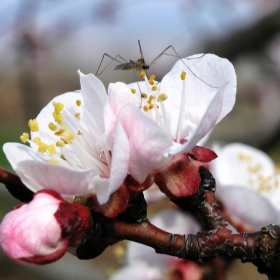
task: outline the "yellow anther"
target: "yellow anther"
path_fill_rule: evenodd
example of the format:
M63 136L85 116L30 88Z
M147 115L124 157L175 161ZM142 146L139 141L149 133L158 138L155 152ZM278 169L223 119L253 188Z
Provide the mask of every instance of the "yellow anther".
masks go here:
M55 131L57 128L57 126L51 122L48 124L49 129L53 131Z
M65 160L65 157L62 153L60 157L64 160Z
M62 147L66 144L62 141L57 141L56 144L57 145L55 146Z
M182 71L181 76L181 80L185 80L186 76L186 72L184 71Z
M64 135L62 134L66 131L63 129L59 129L59 130L55 132L55 135L59 136Z
M155 97L153 96L155 95L150 95L149 98L149 100L153 101Z
M151 75L149 79L151 82L151 80L155 80L155 75Z
M124 257L124 256L126 252L126 250L124 246L120 245L116 245L115 247L114 245L113 254L114 254L116 258L120 258Z
M146 73L142 71L141 73L140 71L140 76L141 78L145 78L146 77Z
M48 150L50 153L51 154L56 154L56 148L54 144L50 144L52 145L48 145Z
M29 134L28 133L24 133L20 136L20 140L24 143L28 142L27 141L28 138L29 140Z
M280 170L280 164L276 164L275 169L276 172L279 172Z
M143 110L146 112L150 111L149 110L149 108L146 104L144 107L143 105Z
M80 118L80 113L76 113L75 115L79 120Z
M41 139L38 137L34 137L36 138L32 138L34 139L32 140L35 144L39 145L41 143Z
M62 110L64 106L65 105L59 102L55 103L57 102L53 103L54 107L56 113L59 114Z
M49 159L48 162L54 164L59 164L59 162L55 159Z
M143 93L141 95L142 98L146 99L147 98L147 94Z
M75 138L75 137L72 133L68 135L64 140L67 142L68 142L73 139Z
M153 102L149 99L148 101L147 99L147 103L150 104Z
M165 101L168 97L169 96L163 93L162 93L158 96L157 101L157 102L161 102Z
M149 84L152 85L154 85L154 81L153 80L149 80Z
M48 147L48 145L46 143L42 142L39 144L38 151L42 153L46 152L46 151Z
M153 109L154 108L154 104L150 104L149 106L149 110Z
M62 120L62 115L60 113L56 113L54 110L53 115L54 119L58 122L61 122Z
M137 93L136 92L136 90L134 89L130 89L133 94Z
M82 135L82 131L81 133L80 129L77 133L78 135Z
M159 88L156 86L154 86L151 88L153 92L154 91L155 91Z
M76 104L77 106L81 106L81 100L76 100Z
M31 118L28 123L28 125L31 131L34 132L38 131L39 130L39 126L37 120L35 119L32 120Z

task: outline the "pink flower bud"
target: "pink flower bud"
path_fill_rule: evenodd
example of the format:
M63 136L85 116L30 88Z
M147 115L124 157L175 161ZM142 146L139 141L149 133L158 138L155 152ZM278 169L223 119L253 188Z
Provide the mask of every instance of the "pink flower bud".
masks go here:
M0 226L0 244L5 253L12 259L18 262L28 264L45 264L55 261L64 255L67 250L69 245L75 245L80 243L82 237L90 227L92 223L91 220L90 211L85 207L80 205L67 203L59 194L54 191L48 190L44 190L36 193L33 199L30 203L20 205L9 212L4 218Z

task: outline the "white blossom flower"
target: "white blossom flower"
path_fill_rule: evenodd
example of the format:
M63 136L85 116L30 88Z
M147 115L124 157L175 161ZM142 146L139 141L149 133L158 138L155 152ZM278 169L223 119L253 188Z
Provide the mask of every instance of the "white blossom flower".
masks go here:
M4 151L13 168L27 187L35 192L42 189L53 189L66 197L96 194L101 205L108 200L110 194L117 190L122 184L127 174L128 169L129 147L126 136L121 126L118 126L113 147L109 151L105 145L104 118L104 107L107 101L107 94L101 81L91 74L85 75L79 72L81 81L81 91L75 92L69 92L54 98L40 113L35 120L28 121L31 131L31 140L28 139L27 134L22 134L21 140L30 142L30 147L16 143L8 143L4 145ZM105 188L98 189L95 184L101 180Z
M146 188L150 187L153 182L153 176L175 162L182 162L177 156L187 153L200 160L207 161L213 159L213 153L195 146L234 106L236 91L236 78L233 66L230 62L214 55L207 54L194 56L177 62L170 72L164 77L161 84L156 84L154 75L142 82L128 85L121 83L109 84L108 97L101 81L91 74L87 75L80 73L81 91L68 93L55 97L40 113L36 119L29 121L31 140L26 132L20 137L24 142L28 141L30 146L14 143L4 144L4 151L13 168L26 186L35 192L42 189L54 189L70 201L76 196L96 195L99 204L107 203L111 194L122 189L126 202L119 203L125 207L129 197L125 179L128 174L138 183L143 184L147 179ZM191 183L186 189L188 194L197 188L200 178L196 169L191 164L186 154L183 162ZM181 195L181 189L176 194Z
M280 173L274 163L268 155L258 149L239 143L233 143L214 150L218 153L219 157L213 161L210 165L217 183L217 193L218 197L224 205L226 213L231 217L233 222L244 228L258 229L266 224L273 223L279 223L280 219Z

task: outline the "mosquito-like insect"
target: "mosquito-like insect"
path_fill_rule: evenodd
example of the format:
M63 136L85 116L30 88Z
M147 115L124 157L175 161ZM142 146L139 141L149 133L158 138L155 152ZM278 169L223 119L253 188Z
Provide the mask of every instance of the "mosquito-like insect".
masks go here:
M140 58L136 61L130 60L128 63L122 56L118 55L114 57L111 56L106 53L104 53L98 68L96 72L96 76L98 76L102 74L112 62L117 61L115 62L121 63L115 67L114 70L133 71L143 71L147 72L151 65L153 64L163 55L175 56L179 58L189 71L198 79L207 85L211 87L216 88L218 88L214 86L209 84L194 73L186 64L183 60L178 54L172 45L170 45L162 51L159 55L154 58L150 64L148 64L145 62L140 42L140 40L138 40L139 47L141 58ZM112 59L110 63L101 71L99 72L101 66L105 57L106 56ZM201 56L193 58L185 58L189 60L194 59L198 59L204 56L206 54L202 54ZM172 49L175 55L172 55L168 53L165 53L170 49ZM124 61L120 61L120 59L122 60Z

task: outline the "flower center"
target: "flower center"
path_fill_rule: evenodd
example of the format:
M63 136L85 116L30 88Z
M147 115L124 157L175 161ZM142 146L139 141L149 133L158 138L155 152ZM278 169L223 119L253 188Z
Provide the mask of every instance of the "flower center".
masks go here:
M29 120L28 125L32 133L32 140L27 132L23 133L20 138L23 143L28 142L32 148L36 149L40 158L47 162L64 166L76 169L84 169L97 168L101 175L105 177L109 176L109 170L111 162L111 155L107 149L106 149L104 141L102 141L102 135L96 123L83 105L81 100L76 100L74 107L76 111L75 113L71 112L60 102L53 102L54 109L50 117L50 121L47 128L40 130L37 120Z
M274 174L267 176L264 175L264 166L260 163L253 160L252 156L248 154L241 153L238 155L238 159L241 163L246 165L246 173L249 175L247 184L255 189L255 187L258 192L263 194L272 192L273 190L278 188L279 186L279 179L280 171L278 167L276 165L275 169Z

